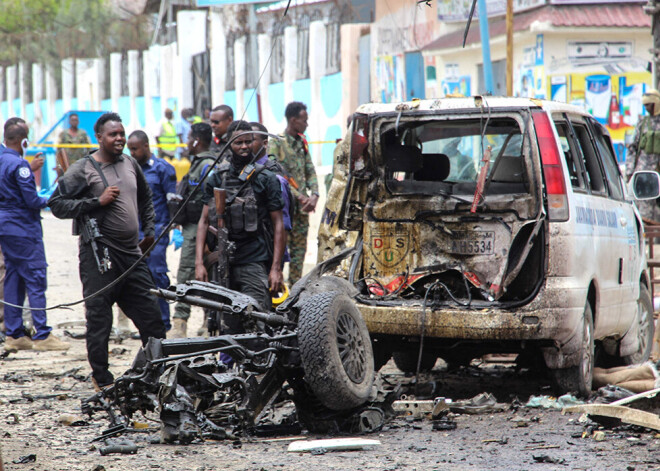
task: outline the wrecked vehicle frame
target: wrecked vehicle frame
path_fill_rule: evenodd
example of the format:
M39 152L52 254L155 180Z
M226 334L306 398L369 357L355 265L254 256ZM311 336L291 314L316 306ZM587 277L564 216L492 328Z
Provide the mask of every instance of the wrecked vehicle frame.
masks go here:
M330 276L321 276L355 250L349 249L316 267L295 286L287 300L273 314L255 310L256 302L250 297L215 284L194 281L164 289L153 290L154 294L172 301L179 301L209 309L209 325L221 325L224 315L240 316L250 332L244 334L211 336L207 338L150 339L138 353L130 369L108 387L82 402L82 412L92 415L96 411L104 410L109 414L111 425L98 439L104 439L130 430L130 419L137 412L158 412L161 423L161 442L187 443L199 438L221 439L237 435L274 432L293 433L300 430L298 419L311 432L366 432L378 429L385 418L385 411L378 407L384 397L374 386L374 372L371 345L366 327L351 299L344 293L346 281ZM295 413L277 421L267 420L269 406L291 400L295 405Z

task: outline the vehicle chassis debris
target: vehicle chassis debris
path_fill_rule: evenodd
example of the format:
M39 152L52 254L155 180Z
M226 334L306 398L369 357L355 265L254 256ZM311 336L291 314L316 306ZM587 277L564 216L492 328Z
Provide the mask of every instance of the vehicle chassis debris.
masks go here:
M223 315L239 315L252 332L235 335L220 335L207 338L150 339L138 353L130 369L107 388L82 402L82 411L90 415L104 409L110 416L110 428L96 439L108 438L130 430L131 417L138 412L158 412L161 422L161 442L188 443L197 438L223 439L244 433L253 434L263 424L268 407L281 400L293 400L297 414L284 418L280 424L271 422L266 426L270 430L275 426L290 426L298 418L308 430L316 432L366 432L380 428L382 421L372 419L382 397L374 386L373 356L367 330L356 308L357 318L350 317L357 325L350 334L350 342L343 346L345 323L336 323L332 347L323 363L336 366L334 371L305 367L305 359L315 353L308 344L313 336L306 329L335 325L323 317L318 326L309 321L319 319L319 311L327 318L337 310L332 306L351 298L339 292L306 293L296 285L289 300L275 313L263 313L255 309L256 303L252 298L215 284L194 281L164 290L154 290L155 294L168 300L179 301L209 309L219 326ZM323 267L318 267L300 283L320 277ZM345 321L346 313L342 311L337 319ZM340 405L336 401L338 395L344 399ZM361 413L371 419L362 421Z

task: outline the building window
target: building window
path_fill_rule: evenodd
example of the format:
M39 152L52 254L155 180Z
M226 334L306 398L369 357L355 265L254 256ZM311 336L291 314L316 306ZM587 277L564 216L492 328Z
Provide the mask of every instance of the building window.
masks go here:
M326 26L326 75L334 74L340 71L341 49L340 23L331 23Z
M234 48L234 44L237 36L233 33L227 34L226 51L226 66L225 71L226 75L225 80L225 90L235 90L235 67Z
M310 77L309 69L309 28L310 20L308 15L302 15L299 19L297 34L297 42L296 79L305 79Z

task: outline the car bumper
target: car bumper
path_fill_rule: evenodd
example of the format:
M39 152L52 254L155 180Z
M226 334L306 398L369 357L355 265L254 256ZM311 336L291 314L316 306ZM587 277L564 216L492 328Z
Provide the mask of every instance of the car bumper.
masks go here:
M359 303L359 307L370 333L406 336L420 336L423 326L424 336L438 338L476 340L552 340L559 349L568 343L579 332L586 296L586 290L572 286L573 279L565 278L553 278L548 280L532 302L522 307L508 310L499 308L469 309L451 307L436 309L427 308L424 313L421 305L389 306L376 306Z

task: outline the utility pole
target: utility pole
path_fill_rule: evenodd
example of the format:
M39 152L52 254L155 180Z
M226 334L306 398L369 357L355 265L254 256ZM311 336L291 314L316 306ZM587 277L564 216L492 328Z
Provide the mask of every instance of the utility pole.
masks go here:
M648 0L648 4L644 6L644 11L652 17L653 50L649 51L653 54L653 81L655 90L660 88L660 75L658 72L660 64L660 2L657 0Z
M513 96L513 15L514 17L513 8L513 0L507 0L506 15L506 92L507 96Z

